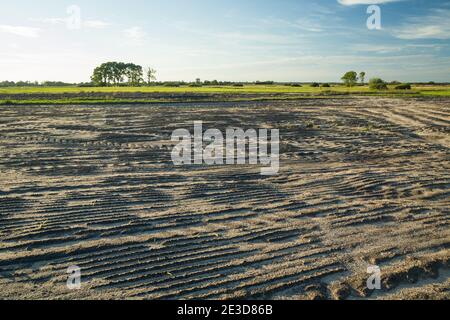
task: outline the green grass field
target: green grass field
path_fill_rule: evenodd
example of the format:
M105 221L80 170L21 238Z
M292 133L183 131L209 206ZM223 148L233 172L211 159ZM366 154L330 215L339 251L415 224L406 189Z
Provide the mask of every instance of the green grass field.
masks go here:
M45 93L70 93L93 92L113 93L116 92L150 92L155 93L159 92L164 93L319 93L333 91L341 93L357 93L378 92L370 90L368 86L358 86L354 87L338 86L333 86L330 88L315 88L308 85L298 87L279 85L246 85L242 87L226 86L214 86L192 87L187 86L175 87L154 86L146 87L18 87L0 88L0 94L22 94ZM411 91L431 94L436 93L440 95L450 94L450 85L444 86L413 86ZM389 87L389 92L406 92L403 90L395 90L393 85Z
M383 91L370 90L368 86L347 87L340 85L335 85L329 88L317 88L306 85L298 87L283 85L246 85L242 87L230 86L214 86L192 87L187 86L175 87L154 86L144 87L16 87L0 88L0 104L81 104L85 103L94 104L117 103L144 103L171 102L171 100L154 98L146 99L119 98L107 94L122 93L131 93L194 94L233 94L240 95L239 98L223 97L223 101L260 100L274 99L270 94L280 94L276 99L290 99L295 98L289 94L297 94L296 98L307 97L316 97L338 95L372 95L405 97L418 96L435 96L439 97L450 96L450 85L413 86L412 90L395 90L395 86L389 86L389 90ZM90 97L85 95L91 93L104 93L106 97ZM84 94L79 97L67 97L61 98L62 94ZM53 99L47 95L57 94L61 97ZM254 96L250 99L245 98L246 94L256 95L260 98ZM46 98L38 97L39 94L46 94Z
M296 87L277 85L247 85L243 87L225 86L214 86L192 87L187 86L175 87L154 86L148 87L62 87L26 87L0 88L0 93L11 94L23 94L46 93L70 93L93 92L111 93L120 92L125 92L178 93L320 93L326 91L349 92L364 92L369 91L369 87L354 87L350 88L342 86L337 86L330 88L315 88L308 86Z

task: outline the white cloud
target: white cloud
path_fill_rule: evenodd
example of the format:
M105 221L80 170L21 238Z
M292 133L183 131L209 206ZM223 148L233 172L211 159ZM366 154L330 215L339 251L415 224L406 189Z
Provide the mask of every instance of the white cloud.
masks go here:
M39 37L39 34L41 30L38 28L27 27L21 26L1 25L0 26L0 32L7 33L19 36L31 38L35 38Z
M127 38L133 41L138 41L136 42L142 41L145 37L145 32L141 27L135 26L124 30L124 33Z
M392 34L397 38L410 40L415 39L438 39L443 40L450 39L450 9L432 9L428 15L419 17L413 17L409 19L404 23L392 31Z
M392 45L385 45L365 44L358 44L353 46L353 50L360 52L382 54L390 53L399 52L405 49L404 48L400 46Z
M66 23L67 19L65 18L44 18L46 19L38 20L34 20L32 21L37 21L50 24L55 24Z
M101 28L105 28L111 25L110 23L104 21L98 20L87 20L82 22L83 27L90 28L94 28L98 29Z
M82 20L80 25L84 28L88 28L95 29L105 28L111 25L110 23L100 20ZM37 21L54 25L61 24L67 24L70 22L70 18L44 18L46 19L35 20L33 21Z
M404 1L402 0L338 0L339 3L346 6L357 5L366 5L381 4L393 2Z

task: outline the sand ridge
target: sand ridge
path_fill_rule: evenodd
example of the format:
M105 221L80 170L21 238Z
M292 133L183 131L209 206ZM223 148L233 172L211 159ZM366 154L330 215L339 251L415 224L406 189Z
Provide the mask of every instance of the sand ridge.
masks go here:
M306 99L299 101L217 103L202 105L64 106L2 106L0 114L0 297L49 299L82 298L210 299L245 298L265 299L448 298L450 166L449 145L450 99L339 98L335 99ZM190 127L197 120L223 131L228 127L280 129L280 175L265 177L260 175L258 166L200 166L174 167L170 160L172 130ZM381 267L383 289L375 294L366 288L367 266L373 264ZM81 266L83 286L79 292L66 289L67 268L72 265Z

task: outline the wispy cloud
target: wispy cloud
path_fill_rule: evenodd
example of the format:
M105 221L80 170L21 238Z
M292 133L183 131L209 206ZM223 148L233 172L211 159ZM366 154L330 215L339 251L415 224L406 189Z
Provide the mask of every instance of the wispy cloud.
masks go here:
M85 20L87 21L83 21L82 26L88 28L94 28L96 29L105 28L111 25L110 23L100 20Z
M56 24L66 23L67 19L65 18L43 18L45 19L40 19L38 20L34 19L31 21L35 21L45 23L57 25Z
M81 27L86 28L94 29L98 29L105 28L111 26L111 23L105 22L107 21L97 20L82 20L81 23ZM38 20L33 20L40 22L54 25L63 24L67 24L70 22L69 18L62 18L56 17L58 18L46 18Z
M41 29L37 28L21 26L4 25L0 25L0 32L12 34L18 36L31 38L35 38L39 37L39 32L40 34Z
M365 44L358 44L353 46L353 50L357 52L372 53L378 54L382 54L398 52L399 52L405 49L404 48L399 46L393 45L385 45Z
M172 23L172 27L184 33L189 33L193 35L197 38L207 39L210 41L214 40L217 43L229 45L232 44L244 44L248 46L252 44L279 45L285 45L298 43L298 39L290 35L271 32L272 31L250 31L247 29L238 29L226 31L217 31L210 29L196 27L182 21ZM266 24L273 23L273 21L267 20L259 20Z
M292 22L285 20L278 19L278 22L290 27L300 30L304 31L315 32L322 32L324 28L322 24L313 17L304 17L302 18Z
M310 6L311 9L306 13L294 20L288 19L269 17L259 20L263 25L272 28L278 28L283 27L292 29L292 31L301 31L302 35L322 33L332 31L335 33L336 30L345 28L342 23L342 18L336 14L336 12L325 7L323 7L313 3Z
M135 44L142 44L143 41L146 36L146 34L143 28L138 26L133 26L133 27L126 29L123 32L126 38L130 41Z
M439 39L443 40L450 39L450 9L432 9L428 15L417 17L408 18L405 23L394 29L391 33L396 37L402 39Z
M346 6L357 5L364 5L381 4L393 2L403 1L405 0L338 0L339 3Z

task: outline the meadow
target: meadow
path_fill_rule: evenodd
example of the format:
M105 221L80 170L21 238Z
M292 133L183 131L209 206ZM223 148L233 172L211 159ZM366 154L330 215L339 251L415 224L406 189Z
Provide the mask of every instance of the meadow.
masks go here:
M341 85L331 85L331 87L313 87L307 84L299 86L277 84L273 85L260 85L251 84L240 86L202 86L198 87L186 86L173 87L165 86L122 87L16 87L0 88L0 104L6 105L13 104L81 104L85 103L96 104L127 103L147 103L178 102L179 95L183 95L182 102L212 101L216 102L223 101L275 100L288 100L313 97L346 96L350 95L361 96L370 95L398 97L445 96L450 96L450 85L413 85L411 90L396 90L394 85L390 85L388 90L372 90L367 86L361 86L349 87Z
M342 85L332 85L328 88L318 87L313 87L306 84L300 87L279 84L273 85L261 85L249 84L241 87L235 86L203 86L199 87L183 86L176 87L164 86L123 87L33 87L16 87L0 88L0 94L24 94L47 93L76 93L99 92L105 93L124 92L148 92L153 93L157 92L178 93L274 93L325 93L330 91L340 93L383 93L383 91L372 90L367 86L359 86L349 87ZM413 85L411 90L395 90L395 85L390 85L387 93L410 92L426 94L450 95L450 84L448 85Z

